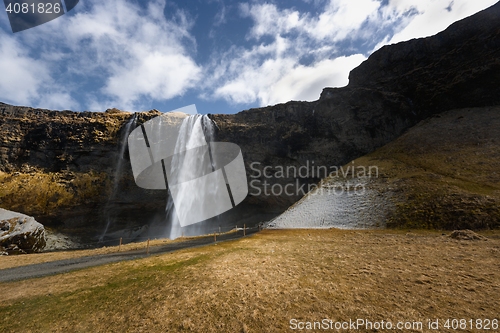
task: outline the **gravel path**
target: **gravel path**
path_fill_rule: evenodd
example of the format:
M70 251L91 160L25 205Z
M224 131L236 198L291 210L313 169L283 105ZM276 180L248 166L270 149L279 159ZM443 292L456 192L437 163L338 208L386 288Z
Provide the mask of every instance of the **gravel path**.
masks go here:
M4 269L0 269L0 282L9 282L58 274L100 265L129 260L133 260L147 257L146 250L134 250L132 251L105 254L68 259ZM214 243L213 235L160 246L150 246L149 255L166 253L182 249L206 245ZM217 242L236 239L244 237L242 230L237 232L217 236ZM250 235L258 231L258 229L246 229L246 236Z

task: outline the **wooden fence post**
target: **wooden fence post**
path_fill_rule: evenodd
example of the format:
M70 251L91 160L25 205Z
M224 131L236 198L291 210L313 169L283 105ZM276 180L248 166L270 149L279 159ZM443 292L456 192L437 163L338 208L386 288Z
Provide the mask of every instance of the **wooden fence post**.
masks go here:
M119 248L119 253L121 251L122 239L122 237L120 237Z
M246 224L244 224L244 226L243 230L244 228L243 233L245 237L246 234Z
M148 237L147 244L147 255L149 255L149 246L150 240Z

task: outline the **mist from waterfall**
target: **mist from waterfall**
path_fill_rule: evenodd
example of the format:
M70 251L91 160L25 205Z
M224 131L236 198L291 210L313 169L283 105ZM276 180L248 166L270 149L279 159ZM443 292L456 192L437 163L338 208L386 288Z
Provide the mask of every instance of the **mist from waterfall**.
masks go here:
M106 224L105 228L99 239L102 242L110 226L114 221L115 219L111 217L110 211L109 207L112 200L114 200L116 196L118 191L119 179L123 171L124 156L127 145L127 138L130 133L135 127L137 120L137 115L135 112L132 117L128 120L124 127L122 134L120 138L120 145L119 154L113 176L113 182L112 191L108 198L105 208L106 214Z
M194 179L203 174L203 170L207 165L211 165L213 170L213 163L209 154L178 154L184 151L198 147L205 146L214 140L214 125L212 121L208 116L196 114L185 118L181 126L175 147L175 154L172 159L171 168L170 173L176 175L173 179ZM203 186L195 191L186 191L178 193L176 203L181 209L176 209L171 193L169 194L166 205L167 227L165 236L171 239L174 239L183 235L183 229L180 224L178 214L183 214L179 212L205 209L198 204L201 196L210 195L217 192L218 188L216 183L211 183ZM199 235L213 232L212 228L204 222L189 226L189 235Z

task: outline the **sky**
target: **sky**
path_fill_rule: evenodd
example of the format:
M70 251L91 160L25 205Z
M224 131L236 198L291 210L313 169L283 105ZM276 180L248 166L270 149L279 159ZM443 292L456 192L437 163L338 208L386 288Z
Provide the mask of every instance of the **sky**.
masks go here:
M42 25L12 34L6 11L0 14L0 101L4 103L57 110L98 111L114 108L133 112L154 109L166 112L195 103L199 113L234 113L250 108L284 103L291 100L316 101L324 87L341 87L347 85L349 72L382 46L438 33L454 22L495 4L496 0L279 0L272 1L186 0L169 1L163 0L80 0L77 6L65 15Z

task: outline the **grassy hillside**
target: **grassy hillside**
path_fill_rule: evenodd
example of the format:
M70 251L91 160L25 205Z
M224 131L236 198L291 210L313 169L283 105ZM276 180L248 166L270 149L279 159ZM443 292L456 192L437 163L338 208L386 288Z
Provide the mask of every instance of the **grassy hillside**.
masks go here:
M374 152L355 161L355 165L378 165L381 176L373 182L372 186L382 192L390 191L396 194L392 199L396 208L387 221L387 227L454 229L469 228L473 229L496 228L500 227L500 107L487 107L455 110L449 111L421 122L399 138Z

